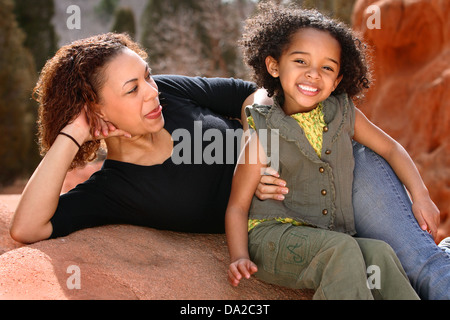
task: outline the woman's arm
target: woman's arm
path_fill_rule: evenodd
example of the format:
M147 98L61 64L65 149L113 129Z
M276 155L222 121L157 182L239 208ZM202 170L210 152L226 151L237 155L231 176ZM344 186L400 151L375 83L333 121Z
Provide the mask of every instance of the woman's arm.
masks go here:
M57 207L60 192L67 172L74 158L78 151L76 144L68 138L60 135L56 140L28 182L23 192L11 224L10 233L12 238L17 241L23 243L32 243L49 238L52 232L52 227L50 220ZM81 144L82 140L80 136L75 134L70 130L63 130L67 133L74 137Z
M219 115L230 118L240 119L241 107L245 100L257 90L256 84L238 79L226 78L217 78L191 77L175 75L157 75L153 77L161 93L161 100L163 104L166 96L174 96L182 99L187 99L191 102L187 105L192 105L191 101L196 105L210 110Z
M79 149L77 145L69 138L63 135L59 135L37 168L25 187L11 223L10 232L11 237L15 240L22 243L32 243L47 239L52 235L52 226L50 221L54 214L58 204L62 186L69 168L73 160ZM66 126L62 131L72 137L81 145L85 142L92 139L90 133L90 129L84 109L77 118L71 123ZM95 130L97 138L105 138L101 132L109 132L108 136L121 135L128 135L120 130L116 130L111 125L104 123L98 123Z
M423 230L429 230L433 236L436 236L439 223L439 210L430 198L428 190L425 185L415 164L404 148L397 142L367 119L362 112L356 109L355 120L355 131L354 140L368 147L381 156L389 163L412 197L413 205L413 211L420 226Z
M228 277L229 281L233 286L237 286L243 277L248 278L257 271L256 265L250 261L248 249L248 213L255 190L260 180L261 170L264 166L264 161L259 160L252 164L249 160L254 158L249 155L260 145L256 135L253 136L246 145L239 164L237 167L233 180L231 193L225 217L225 225L227 240L231 262L228 272Z

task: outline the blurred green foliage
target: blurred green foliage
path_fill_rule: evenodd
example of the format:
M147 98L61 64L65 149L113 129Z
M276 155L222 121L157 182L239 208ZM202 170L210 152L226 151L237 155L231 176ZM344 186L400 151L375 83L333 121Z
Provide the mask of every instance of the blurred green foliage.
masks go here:
M33 0L31 3L30 0L14 0L15 5L14 12L19 26L25 33L25 39L24 44L31 52L34 58L36 67L37 70L41 70L48 59L52 57L57 50L58 37L52 23L52 19L55 13L54 0Z
M241 57L239 49L236 43L242 32L242 23L248 15L252 13L256 3L251 0L237 0L233 1L213 0L148 0L147 6L142 15L141 20L142 34L140 42L149 50L151 67L157 73L174 73L194 76L199 75L206 76L245 77L247 73Z
M133 11L129 8L120 8L116 11L115 16L115 18L113 26L111 30L111 31L119 33L123 33L125 32L129 34L133 39L136 37L136 24L134 15Z
M100 18L101 19L106 22L110 20L113 17L116 10L119 4L120 0L101 0L99 4L95 7L95 11L96 13Z
M29 159L33 152L33 125L34 121L31 98L31 91L36 79L36 70L34 60L30 52L24 45L26 36L19 27L13 12L13 2L9 0L0 0L0 41L0 185L6 185L13 182L17 177L24 175L29 167Z

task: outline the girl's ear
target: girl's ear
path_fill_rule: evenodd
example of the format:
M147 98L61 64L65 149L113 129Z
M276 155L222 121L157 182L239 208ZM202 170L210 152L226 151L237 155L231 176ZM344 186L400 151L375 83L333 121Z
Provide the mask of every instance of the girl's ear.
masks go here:
M334 84L333 91L336 89L342 80L343 79L343 75L340 76L336 79Z
M265 60L266 66L268 73L272 75L274 78L278 78L279 76L278 64L277 60L270 56L268 56Z

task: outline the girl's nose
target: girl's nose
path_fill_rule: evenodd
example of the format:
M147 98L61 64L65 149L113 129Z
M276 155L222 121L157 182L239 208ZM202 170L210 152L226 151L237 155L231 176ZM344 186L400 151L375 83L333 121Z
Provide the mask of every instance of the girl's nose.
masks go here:
M320 76L319 71L318 73L317 68L311 67L306 73L306 77L310 79L318 79Z

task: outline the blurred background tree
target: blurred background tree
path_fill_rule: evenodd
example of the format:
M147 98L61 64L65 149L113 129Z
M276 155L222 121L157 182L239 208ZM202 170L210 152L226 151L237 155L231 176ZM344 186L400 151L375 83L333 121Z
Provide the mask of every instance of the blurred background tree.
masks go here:
M351 17L356 0L336 0L332 1L316 0L294 0L290 2L303 6L303 7L307 8L314 8L345 23L351 26Z
M100 19L104 22L107 22L111 20L114 15L119 4L120 0L101 0L95 8L95 12Z
M116 11L115 16L115 18L113 26L111 30L113 32L122 33L127 32L134 40L136 36L136 24L134 15L133 11L129 8L127 7L125 8L120 8Z
M38 73L43 67L48 59L54 55L58 48L58 36L52 23L52 20L55 14L55 9L54 0L34 0L31 4L29 0L14 0L14 12L19 28L24 31L25 36L24 45L31 53L35 65L33 83L30 89L32 89L37 79ZM38 106L37 102L31 99L31 93L27 101L28 104L29 118L31 134L27 137L29 141L27 153L27 161L24 165L24 175L32 172L40 160L39 149L36 141L37 127L35 124L37 117Z
M19 27L14 14L14 3L10 0L0 0L0 44L0 185L6 185L12 182L18 177L23 176L30 167L30 156L33 156L35 149L33 143L34 105L31 101L31 91L36 79L36 70L33 57L25 45L26 35Z
M19 26L25 33L25 38L24 45L32 52L37 70L41 70L47 60L53 56L57 49L58 37L51 21L55 13L54 0L33 0L31 3L30 0L14 0L15 5L14 12Z
M149 51L152 68L156 73L173 73L189 75L216 76L233 76L238 77L247 75L236 42L242 31L242 21L254 10L255 2L250 0L225 1L221 0L149 0L141 18L143 32L141 42Z

